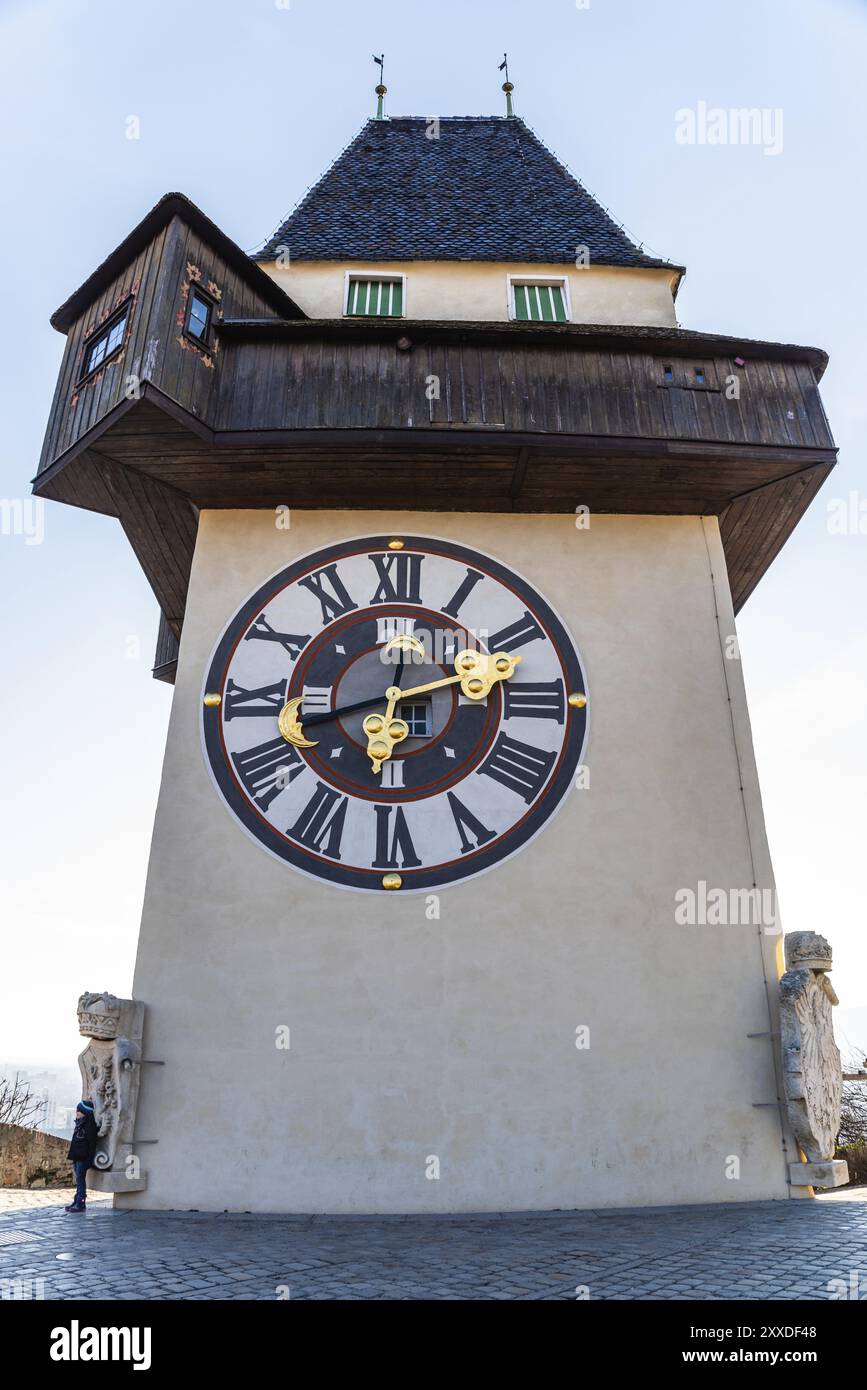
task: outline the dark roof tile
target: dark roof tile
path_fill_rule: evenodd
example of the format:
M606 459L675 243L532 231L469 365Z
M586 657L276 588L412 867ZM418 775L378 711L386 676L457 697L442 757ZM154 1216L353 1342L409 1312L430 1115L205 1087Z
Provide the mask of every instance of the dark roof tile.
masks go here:
M274 259L282 245L294 260L489 260L572 263L579 245L588 246L590 263L631 267L670 265L643 253L520 118L441 117L439 139L427 139L428 118L403 117L385 121L370 120L257 254L259 260Z

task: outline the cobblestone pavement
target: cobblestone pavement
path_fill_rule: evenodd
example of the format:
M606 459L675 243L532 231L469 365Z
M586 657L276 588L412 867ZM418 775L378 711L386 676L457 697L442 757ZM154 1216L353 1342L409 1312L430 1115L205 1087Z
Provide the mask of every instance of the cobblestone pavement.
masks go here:
M578 1286L586 1286L590 1299L828 1299L830 1279L840 1279L867 1295L867 1190L807 1200L712 1206L577 1212L387 1217L305 1217L113 1211L109 1199L90 1198L86 1216L65 1215L66 1191L15 1193L0 1189L0 1282L4 1298L256 1300L293 1299L575 1299Z

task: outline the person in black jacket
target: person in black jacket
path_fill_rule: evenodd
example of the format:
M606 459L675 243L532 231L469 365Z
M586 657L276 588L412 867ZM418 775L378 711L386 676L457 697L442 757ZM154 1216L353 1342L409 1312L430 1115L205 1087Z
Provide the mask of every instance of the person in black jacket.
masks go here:
M93 1166L98 1137L98 1131L94 1115L94 1106L90 1100L81 1100L76 1109L74 1130L67 1157L72 1160L76 1183L75 1197L73 1203L64 1208L68 1212L86 1212L86 1175L89 1168Z

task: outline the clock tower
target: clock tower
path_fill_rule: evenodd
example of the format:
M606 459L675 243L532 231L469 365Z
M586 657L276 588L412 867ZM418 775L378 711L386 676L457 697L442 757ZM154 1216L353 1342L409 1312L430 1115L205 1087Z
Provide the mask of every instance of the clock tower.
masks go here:
M777 1043L781 937L737 645L735 617L828 475L836 456L817 388L827 360L819 349L693 332L678 326L674 305L684 268L640 250L520 118L373 119L253 258L180 194L167 194L52 318L68 341L34 490L41 496L117 516L152 586L161 611L154 675L175 685L132 993L145 1010L132 1168L109 1183L122 1206L287 1212L414 1212L543 1209L787 1198L798 1145L788 1123Z

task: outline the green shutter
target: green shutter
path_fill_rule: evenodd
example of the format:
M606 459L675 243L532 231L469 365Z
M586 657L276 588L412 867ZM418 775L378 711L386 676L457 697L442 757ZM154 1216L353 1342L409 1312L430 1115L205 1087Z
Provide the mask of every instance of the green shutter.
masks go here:
M390 279L375 280L351 279L347 302L347 314L387 317L403 316L403 281Z
M515 318L519 320L541 322L566 322L567 318L564 288L559 285L530 284L513 284L514 306Z

